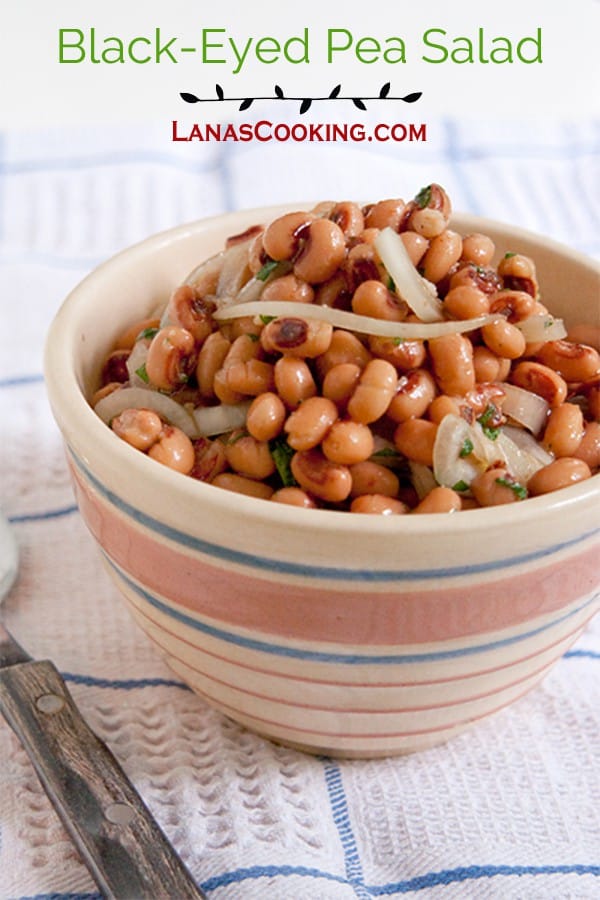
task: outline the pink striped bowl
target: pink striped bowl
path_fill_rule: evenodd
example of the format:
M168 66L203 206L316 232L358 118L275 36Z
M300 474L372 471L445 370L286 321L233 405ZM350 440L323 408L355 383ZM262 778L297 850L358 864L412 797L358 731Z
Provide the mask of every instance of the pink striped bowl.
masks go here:
M106 262L81 283L65 301L48 334L45 367L50 402L64 438L80 510L137 622L162 651L173 670L210 703L234 719L269 738L314 752L343 756L372 757L413 751L439 743L522 696L538 683L579 635L600 604L598 567L600 475L563 491L521 504L457 514L391 518L297 509L233 494L187 478L162 467L117 439L86 404L104 354L124 325L147 314L197 262L221 247L224 237L273 216L281 208L232 214L179 228L151 238ZM555 243L497 223L457 215L456 228L491 234L501 252L514 248L536 257L546 305L565 318L597 322L599 271L591 261Z

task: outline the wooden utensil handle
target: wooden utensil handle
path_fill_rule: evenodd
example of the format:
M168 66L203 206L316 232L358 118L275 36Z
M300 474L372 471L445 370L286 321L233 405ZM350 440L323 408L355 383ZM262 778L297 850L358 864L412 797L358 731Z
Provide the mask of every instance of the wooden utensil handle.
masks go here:
M198 889L108 747L97 738L81 716L59 672L50 661L35 661L0 669L0 710L23 744L49 797L70 834L91 874L106 897L121 900L156 900L160 898L202 898L206 896Z

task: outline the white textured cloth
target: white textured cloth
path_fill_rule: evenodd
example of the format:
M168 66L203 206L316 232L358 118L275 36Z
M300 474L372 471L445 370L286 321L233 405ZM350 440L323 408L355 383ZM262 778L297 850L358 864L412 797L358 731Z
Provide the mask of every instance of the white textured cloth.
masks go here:
M409 195L434 180L446 186L456 208L531 227L591 254L600 252L599 124L580 122L517 127L473 121L469 124L430 122L426 144L172 144L164 125L0 134L0 505L14 527L22 555L19 579L3 609L9 627L34 656L56 662L89 724L109 744L199 884L213 900L344 900L415 895L431 898L590 899L600 896L600 623L596 620L538 688L510 707L446 744L410 757L372 761L335 761L307 756L261 739L216 712L181 684L127 614L74 505L59 435L49 411L40 367L46 327L69 289L100 260L155 231L221 211L290 200L345 199ZM0 899L73 900L100 896L51 808L25 753L10 729L0 720Z

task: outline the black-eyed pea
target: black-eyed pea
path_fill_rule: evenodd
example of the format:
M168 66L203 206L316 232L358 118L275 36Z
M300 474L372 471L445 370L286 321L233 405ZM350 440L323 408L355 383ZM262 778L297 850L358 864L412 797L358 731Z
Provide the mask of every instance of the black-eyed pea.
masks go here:
M321 355L327 351L332 340L333 328L328 322L296 317L287 317L283 316L276 319L266 324L262 330L260 342L264 350L268 353L279 353L300 358L313 358Z
M297 253L301 238L305 236L306 230L310 223L314 221L314 214L301 211L284 214L277 218L267 226L262 236L262 244L264 252L272 259L278 261L289 260Z
M338 225L347 238L357 237L363 232L365 224L364 215L357 203L345 201L336 204L333 208L329 215L329 219Z
M150 382L156 387L163 390L172 390L186 382L196 366L197 358L195 351L196 343L194 338L188 330L178 326L166 326L158 331L150 343L146 359L146 373Z
M131 352L129 349L115 350L108 354L102 368L101 377L101 386L104 387L112 383L118 383L122 384L128 381L129 377L129 373L127 367L127 361Z
M567 339L571 343L588 345L600 352L600 325L595 325L588 323L578 323L569 328Z
M477 265L473 263L466 262L464 263L459 263L456 271L451 274L449 281L449 289L464 285L474 286L486 293L491 295L502 289L503 285L501 278L493 267Z
M584 460L574 457L562 457L540 469L530 478L527 486L531 496L537 496L576 484L591 477L591 470Z
M564 340L558 340L545 342L536 355L539 361L560 374L570 384L590 381L600 375L600 353L592 347L582 344L577 344Z
M399 424L394 433L394 443L399 452L408 459L429 466L433 466L433 448L438 427L436 423L422 419L409 419Z
M538 287L535 264L531 258L521 254L508 252L500 261L497 268L498 273L502 278L505 287L511 290L523 291L529 294L534 298L538 296Z
M441 392L454 396L460 396L475 388L475 378L473 360L473 346L468 338L460 334L449 334L429 340L428 347L432 361L434 374Z
M515 480L504 466L493 466L474 478L470 486L471 492L480 506L484 507L508 504L524 499L527 495L526 488Z
M376 494L394 497L398 495L400 485L398 477L391 469L372 460L366 460L350 466L350 471L352 479L352 486L350 496L354 497L366 494Z
M170 321L174 324L186 329L193 337L197 343L202 343L214 329L212 315L215 309L215 303L204 298L190 285L182 285L175 289L170 298L167 307L167 314Z
M216 476L211 483L216 486L233 492L261 499L270 499L274 491L272 487L263 482L244 477L236 473L228 472L224 472Z
M600 421L600 382L598 382L589 386L586 392L588 405L588 419L596 421Z
M318 508L315 500L308 494L300 488L291 486L284 487L274 492L271 496L271 501L302 508Z
M600 465L600 423L595 421L586 423L583 437L573 456L584 461L589 466L590 470L596 470Z
M401 233L401 239L404 245L410 260L415 267L419 266L423 258L429 247L430 243L428 239L422 235L410 230Z
M285 422L284 427L289 445L295 450L303 451L308 450L320 444L331 427L338 417L338 411L334 402L326 398L316 396L307 399L293 412L289 416Z
M575 456L584 434L584 420L581 408L575 404L565 402L551 410L544 432L542 442L543 446L556 457L562 457Z
M411 512L418 514L429 513L450 513L458 511L462 509L462 501L460 495L455 491L448 487L442 486L437 486L432 489L419 503Z
M451 214L451 205L449 197L439 184L433 183L420 190L410 205L411 210L407 220L407 227L430 239L436 237L445 230Z
M336 308L348 309L350 305L351 293L348 288L348 283L345 274L339 270L334 276L316 287L315 296L315 301L318 305Z
M330 369L340 364L351 363L363 370L371 359L372 355L369 351L353 333L343 330L337 329L333 331L330 344L326 352L316 359L316 365L319 376L322 380Z
M378 255L373 245L365 242L360 242L349 250L340 271L344 274L348 290L353 293L361 282L368 280L377 280L382 274Z
M509 374L511 365L511 360L499 357L484 345L476 345L473 351L473 361L475 373L475 378L477 383L505 381Z
M231 347L231 343L218 331L214 331L206 340L201 347L196 368L196 376L200 394L207 399L215 398L214 379L217 372L222 367Z
M267 301L284 301L291 302L312 303L314 299L315 293L312 286L292 273L289 273L273 280L266 285L263 290L261 295L261 299Z
M374 450L374 441L372 433L368 425L355 422L351 420L342 420L334 423L322 440L321 448L325 456L333 462L350 466L366 460L371 456Z
M161 319L149 317L137 321L122 332L115 344L115 349L126 350L131 350L137 341L144 332L152 332L159 329Z
M187 475L193 468L195 461L195 455L192 440L179 428L164 424L158 440L148 449L148 456L174 470Z
M192 441L195 457L194 465L188 475L198 480L206 482L210 482L219 474L225 471L228 467L225 452L225 447L224 442L218 439L212 440L202 437Z
M262 330L263 323L254 316L248 316L234 319L222 325L222 333L232 342L242 335L249 336L253 339L258 339Z
M541 363L527 360L517 364L511 372L510 381L517 386L537 394L545 399L551 407L557 407L565 401L568 389L564 378L551 368Z
M461 257L464 261L473 263L479 266L488 266L492 261L495 251L495 245L492 239L487 235L480 233L472 233L467 235L463 238L462 253Z
M400 372L405 372L422 366L427 357L424 341L371 335L368 340L368 345L372 354L391 363Z
M326 502L337 503L344 501L349 496L352 485L352 480L349 467L329 461L318 448L314 448L307 451L295 453L291 461L291 471L299 486L308 493Z
M256 396L249 408L246 419L246 427L249 433L258 441L269 441L275 438L281 431L287 414L285 404L277 394L271 391L267 391Z
M353 393L357 384L360 379L361 369L356 365L352 363L341 363L329 369L324 378L322 384L322 392L323 396L333 401L337 406L339 411L345 411L349 400Z
M274 371L275 386L278 394L288 409L294 410L304 401L317 394L317 388L311 370L305 361L291 356L283 356L275 362Z
M453 317L457 319L468 319L487 314L489 311L489 296L473 284L463 284L450 289L444 299L444 309Z
M354 313L374 318L400 322L406 318L406 306L379 280L367 280L360 283L352 297L351 306Z
M96 391L95 391L90 400L91 407L94 407L102 399L115 391L120 389L123 387L123 383L118 381L109 381Z
M312 284L318 284L326 281L333 276L345 258L346 252L346 246L344 232L336 223L327 219L315 219L302 233L303 243L299 253L294 259L294 274L301 279Z
M434 423L439 424L445 416L450 414L457 415L461 415L461 398L451 396L444 394L438 394L431 402L427 412L428 418Z
M246 395L230 386L228 380L228 370L233 367L259 357L262 351L260 343L251 339L249 335L240 335L230 345L221 367L215 373L213 379L213 389L216 396L222 403L234 404L244 399Z
M462 237L456 232L446 229L431 240L429 247L422 260L423 272L424 277L431 282L438 283L448 274L461 255L462 249Z
M228 388L233 392L246 396L257 396L274 388L274 365L258 359L251 359L246 361L235 362L230 365L224 367L224 378Z
M256 440L252 435L239 431L234 431L224 444L226 459L229 465L236 473L245 477L261 481L266 479L275 472L275 464L267 442Z
M497 292L490 297L490 312L504 316L512 323L521 321L537 313L537 302L530 294L524 291L506 289Z
M113 431L122 439L138 450L147 451L160 438L163 427L163 423L158 414L151 409L137 408L135 409L127 409L112 419L110 424Z
M409 512L409 507L400 500L386 495L374 494L367 494L356 497L350 505L350 512L360 514L395 515L401 515Z
M393 198L380 201L370 206L367 210L365 217L365 224L367 228L376 228L381 230L386 227L390 227L397 232L401 225L406 206L405 202L399 198Z
M432 375L425 369L417 369L399 378L397 391L388 407L387 414L394 422L399 423L412 418L419 418L425 415L436 394L436 386Z
M521 331L514 325L503 318L499 318L498 320L482 327L481 332L484 343L494 353L498 356L513 360L522 356L525 351L526 345L526 341Z
M383 359L372 359L363 370L358 384L348 403L347 409L349 416L357 422L364 424L370 424L384 415L397 389L398 379L396 370L392 364Z

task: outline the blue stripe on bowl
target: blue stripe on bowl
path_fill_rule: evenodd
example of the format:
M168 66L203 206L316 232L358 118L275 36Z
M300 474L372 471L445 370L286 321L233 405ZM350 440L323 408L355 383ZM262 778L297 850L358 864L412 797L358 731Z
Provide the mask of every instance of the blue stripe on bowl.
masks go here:
M394 665L410 663L429 663L486 652L526 640L567 621L595 603L600 598L600 594L593 595L575 608L545 624L516 635L501 639L452 649L421 653L375 655L363 654L348 654L304 649L246 637L203 622L165 603L154 594L131 579L105 552L103 556L118 578L126 584L127 588L163 614L187 626L208 636L246 649L283 657L329 663L342 663L348 665Z
M72 459L83 476L105 500L117 509L151 531L179 545L219 560L249 567L258 570L319 579L352 582L403 582L458 577L502 570L538 560L585 542L600 533L599 527L567 541L561 542L539 550L493 561L453 567L431 568L411 571L354 569L278 560L233 549L201 539L181 531L152 517L128 503L102 484L69 447Z

